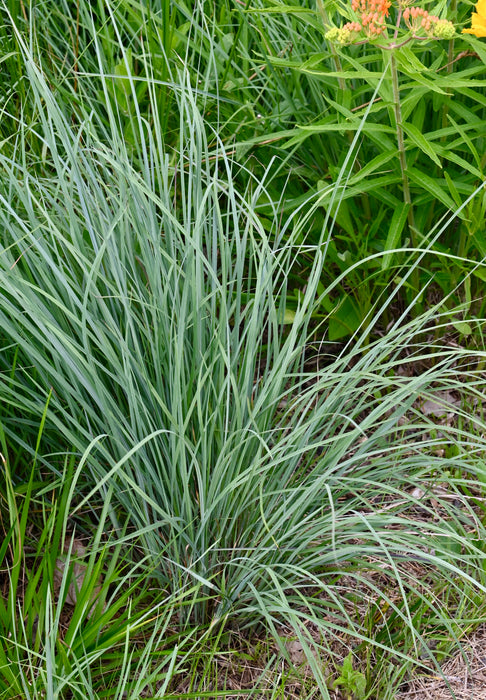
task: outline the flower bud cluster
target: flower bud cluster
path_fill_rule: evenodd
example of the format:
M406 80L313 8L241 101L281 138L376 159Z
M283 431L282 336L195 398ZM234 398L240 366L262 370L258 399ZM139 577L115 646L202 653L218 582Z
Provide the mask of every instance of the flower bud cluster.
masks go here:
M439 19L435 24L433 32L433 36L438 39L449 40L453 38L456 32L455 27L453 23L447 20L443 19Z
M404 10L403 15L404 20L408 27L415 35L419 36L424 33L427 36L442 39L449 39L453 37L455 33L455 28L451 21L443 20L436 16L430 14L425 10L419 7L408 7Z
M329 41L344 45L352 43L362 31L362 26L356 22L350 22L339 28L333 28L326 33L325 38Z

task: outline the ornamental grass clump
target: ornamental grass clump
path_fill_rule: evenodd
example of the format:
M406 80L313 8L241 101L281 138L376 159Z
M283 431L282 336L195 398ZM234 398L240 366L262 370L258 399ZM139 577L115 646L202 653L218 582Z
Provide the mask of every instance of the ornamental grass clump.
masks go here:
M271 167L258 179L232 159L198 107L199 93L184 70L169 83L179 121L176 147L168 149L161 130L157 80L144 78L153 119L134 122L141 137L128 149L118 109L109 96L115 78L99 63L97 101L80 104L74 119L71 104L56 100L51 86L24 45L24 65L36 111L35 127L21 126L41 147L45 160L32 163L32 153L20 150L15 159L0 152L0 254L1 393L5 439L19 453L35 456L44 480L62 481L62 462L68 452L74 462L70 481L68 518L100 518L93 504L103 503L103 528L123 545L134 545L134 558L146 565L150 586L179 604L169 622L172 636L204 631L265 629L285 656L285 637L298 636L322 698L327 698L326 677L337 638L366 656L371 642L380 656L438 669L432 641L458 642L455 620L475 597L486 593L483 545L486 529L470 498L484 474L484 419L456 404L456 423L437 425L421 406L441 391L455 391L465 402L482 396L483 374L469 350L433 341L447 319L434 307L410 323L397 313L386 333L370 337L361 327L341 349L326 343L327 319L317 329L309 324L327 290L319 287L335 222L327 214L316 243L306 237L321 202L310 197L290 214L270 193ZM289 286L295 260L305 253L314 261L289 321ZM364 116L330 195L337 204L369 111ZM133 99L140 87L126 59L124 81ZM393 294L370 314L369 328L394 300ZM42 444L35 449L40 418L43 423ZM93 76L78 74L78 87ZM450 606L440 605L445 588Z

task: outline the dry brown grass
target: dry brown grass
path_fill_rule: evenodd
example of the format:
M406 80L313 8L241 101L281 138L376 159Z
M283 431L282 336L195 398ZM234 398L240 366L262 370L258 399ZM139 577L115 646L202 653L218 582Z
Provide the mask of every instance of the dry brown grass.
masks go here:
M486 700L486 622L473 633L462 641L462 653L458 652L441 665L442 676L435 672L415 676L409 683L407 689L396 694L396 700L452 700Z

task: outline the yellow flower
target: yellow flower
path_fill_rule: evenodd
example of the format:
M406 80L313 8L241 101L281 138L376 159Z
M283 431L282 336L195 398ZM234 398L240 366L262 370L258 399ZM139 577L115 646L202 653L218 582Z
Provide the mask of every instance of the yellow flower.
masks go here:
M471 21L471 28L462 30L463 33L469 33L474 35L477 37L486 37L486 0L478 0L475 7L476 11L472 14Z

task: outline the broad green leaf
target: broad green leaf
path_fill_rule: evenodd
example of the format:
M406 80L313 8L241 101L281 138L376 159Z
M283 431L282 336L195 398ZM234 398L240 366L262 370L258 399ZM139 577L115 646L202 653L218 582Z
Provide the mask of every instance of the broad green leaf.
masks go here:
M446 78L443 77L437 80L438 83L443 85L449 89L454 89L459 90L463 88L484 88L486 85L486 80L473 80L469 78L459 79L449 78L449 76Z
M411 141L418 147L441 168L442 166L440 160L431 144L414 124L410 123L403 123L402 127Z
M351 216L348 205L346 201L335 200L331 208L325 200L322 205L325 211L329 211L330 215L338 225L341 228L351 237L353 237L355 233L355 225ZM324 188L324 183L318 183L318 187Z
M468 147L475 160L477 167L481 169L481 159L475 146L474 146L472 141L466 133L464 129L454 120L449 113L448 119L451 123L456 131L461 135Z
M402 203L394 211L384 249L384 252L390 251L400 247L401 235L405 224L407 220L407 216L410 208L410 204ZM392 262L393 255L388 254L383 257L381 268L383 271L389 268Z
M288 307L285 308L283 323L286 324L291 324L294 322L296 314L295 311Z
M132 53L130 49L128 49L125 56L121 60L114 68L115 82L114 80L115 94L118 104L123 112L128 113L131 89L131 81L130 77L133 72L133 66Z
M480 59L486 66L486 47L484 43L480 39L473 36L474 35L466 34L461 37L462 40L471 45L473 49L478 55Z
M409 72L428 73L429 69L419 60L415 52L407 45L395 50L395 55L398 66L404 70Z
M329 53L319 53L312 56L304 61L299 63L294 61L292 63L292 67L296 68L299 70L313 70L325 61L329 60Z
M427 119L427 114L428 110L425 100L420 100L413 109L413 113L410 120L406 119L403 115L403 110L402 113L402 122L405 123L409 121L419 130L421 134L422 134L428 130Z
M347 79L351 80L358 79L363 79L368 81L373 80L376 86L381 76L376 72L365 70L367 69L360 68L359 70L353 71L324 71L302 70L302 72L309 73L316 77L327 77ZM272 58L272 63L279 66L282 62Z
M462 203L461 198L458 192L455 184L445 168L444 175L445 179L449 187L449 190L453 198L455 203L458 208L460 207Z
M387 202L392 206L396 206L398 201L396 197L389 191L389 185L393 185L401 182L401 177L397 174L391 174L381 177L371 178L367 180L361 181L355 187L347 187L342 194L342 200L347 199L364 193L369 192L379 200Z
M282 145L283 148L289 148L300 143L311 134L331 132L338 132L345 133L351 131L356 131L361 128L364 133L371 134L395 133L391 127L378 124L367 123L363 124L357 120L353 122L347 120L341 123L334 123L336 122L297 126L298 131L291 139Z
M396 150L392 151L387 151L378 155L366 164L348 180L348 187L354 186L361 180L366 179L373 175L389 162L392 158L396 157Z
M362 317L354 301L349 295L345 295L335 308L329 319L328 336L330 341L335 341L353 334L360 326L362 322Z
M355 116L351 110L343 105L328 97L327 98L328 103L335 109L337 113L341 113L345 118L350 119L355 119ZM345 93L349 95L349 91Z
M436 148L439 156L444 158L452 163L458 164L463 172L468 172L480 180L484 177L481 171L469 162L450 149L441 145L437 144ZM463 188L463 183L457 182L457 189ZM447 167L443 169L444 174L448 171Z
M486 105L486 95L482 94L482 92L464 87L461 91L461 96L470 98L474 103L480 104L484 106Z
M472 271L473 275L477 277L481 280L485 282L486 282L486 268L482 267L477 267Z
M472 334L472 329L470 324L465 321L451 319L451 324L460 334L464 336L468 336Z
M407 172L411 181L414 184L420 187L431 194L444 204L448 208L452 211L456 210L454 202L446 192L441 185L441 181L437 179L432 178L416 168L408 168Z
M418 86L401 100L402 119L406 121L411 113L414 111L418 103L422 102L425 95L427 95L429 91L424 87L418 87Z
M416 82L424 86L430 91L436 92L442 95L451 95L451 91L444 90L438 85L436 81L427 79L419 73L415 72L410 72L404 71L408 77L412 78L412 82L408 84L402 86L402 89L415 89Z

